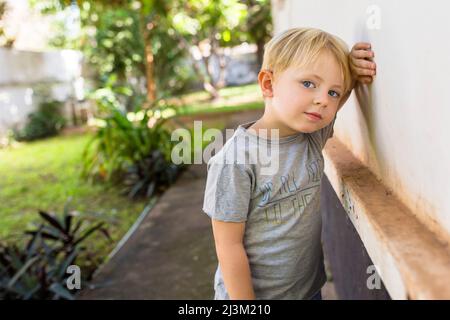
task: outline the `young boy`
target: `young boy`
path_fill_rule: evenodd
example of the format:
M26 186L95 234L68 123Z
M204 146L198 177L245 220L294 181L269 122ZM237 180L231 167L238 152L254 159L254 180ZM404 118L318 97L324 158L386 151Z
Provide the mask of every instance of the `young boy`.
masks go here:
M323 264L323 256L321 244L320 183L324 167L322 152L325 143L332 135L337 112L347 100L356 81L370 83L375 73L375 66L369 44L357 43L349 54L345 43L337 37L317 29L305 28L295 28L286 31L272 39L265 47L263 64L258 76L258 81L264 98L265 108L263 116L256 121L240 125L225 145L208 163L208 174L203 209L212 219L212 225L219 264L214 279L215 299L320 299L320 290L326 280ZM233 151L248 156L252 151L268 147L278 152L272 157L277 160L277 170L271 174L263 173L261 165L257 163L224 161Z

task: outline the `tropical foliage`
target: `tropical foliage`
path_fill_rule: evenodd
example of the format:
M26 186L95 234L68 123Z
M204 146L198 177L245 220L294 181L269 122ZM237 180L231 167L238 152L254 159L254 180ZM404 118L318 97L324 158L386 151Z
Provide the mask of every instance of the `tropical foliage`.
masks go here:
M35 229L26 231L29 239L24 246L14 243L0 243L0 299L73 299L73 294L67 289L66 282L69 275L66 270L72 265L78 265L83 272L81 274L83 282L89 279L97 266L90 264L88 258L93 256L93 252L87 252L84 242L95 233L99 232L109 238L109 234L103 221L98 221L98 217L78 213L70 210L67 203L61 216L42 211L38 211L41 222L37 224ZM82 263L78 260L83 255Z

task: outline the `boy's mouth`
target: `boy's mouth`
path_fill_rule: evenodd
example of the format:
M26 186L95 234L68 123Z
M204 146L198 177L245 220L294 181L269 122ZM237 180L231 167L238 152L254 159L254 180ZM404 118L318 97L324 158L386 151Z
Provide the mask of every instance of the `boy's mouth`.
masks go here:
M322 116L320 114L316 113L311 113L305 112L305 114L309 116L310 119L315 120L321 120L322 118Z

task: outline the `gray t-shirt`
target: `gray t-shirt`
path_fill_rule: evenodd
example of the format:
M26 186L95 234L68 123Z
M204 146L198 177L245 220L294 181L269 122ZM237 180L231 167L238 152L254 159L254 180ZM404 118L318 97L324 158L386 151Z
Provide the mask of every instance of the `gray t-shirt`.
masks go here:
M300 133L275 140L261 138L246 129L255 122L240 125L221 150L209 160L203 210L211 218L222 221L235 222L246 222L244 237L244 247L248 256L255 295L257 299L309 299L320 290L326 280L324 269L321 239L320 187L324 166L322 150L328 138L332 136L335 118L331 124L313 133ZM277 146L279 169L272 175L262 174L261 165L247 161L248 163L224 161L233 150L240 154L247 154L263 146ZM229 299L219 265L216 272L214 281L215 299Z

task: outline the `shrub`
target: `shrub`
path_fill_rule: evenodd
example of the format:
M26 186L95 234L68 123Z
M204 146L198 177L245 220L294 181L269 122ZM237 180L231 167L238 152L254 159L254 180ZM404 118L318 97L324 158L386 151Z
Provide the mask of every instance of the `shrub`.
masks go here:
M65 119L61 114L62 102L55 100L41 102L37 111L31 113L28 117L28 121L24 128L20 130L15 130L14 136L17 141L29 141L43 138L55 135L61 130L65 123Z
M83 176L91 180L102 180L122 184L125 192L130 197L145 196L149 197L155 193L160 192L175 181L180 172L184 169L184 165L176 165L171 162L171 152L176 142L171 141L171 132L166 120L162 115L166 110L175 114L174 108L168 105L164 106L155 101L150 109L138 109L133 113L127 113L116 94L131 95L128 91L123 88L110 86L95 91L91 96L98 103L100 118L96 120L98 130L87 146L83 154Z
M88 145L83 155L84 163L83 175L87 177L98 178L116 183L120 181L124 186L124 190L130 197L141 196L150 196L173 183L184 167L180 165L176 165L171 162L171 152L174 144L171 140L170 130L164 126L166 120L154 117L152 110L142 110L136 113L139 120L130 121L124 112L112 107L110 115L102 119L102 125Z

